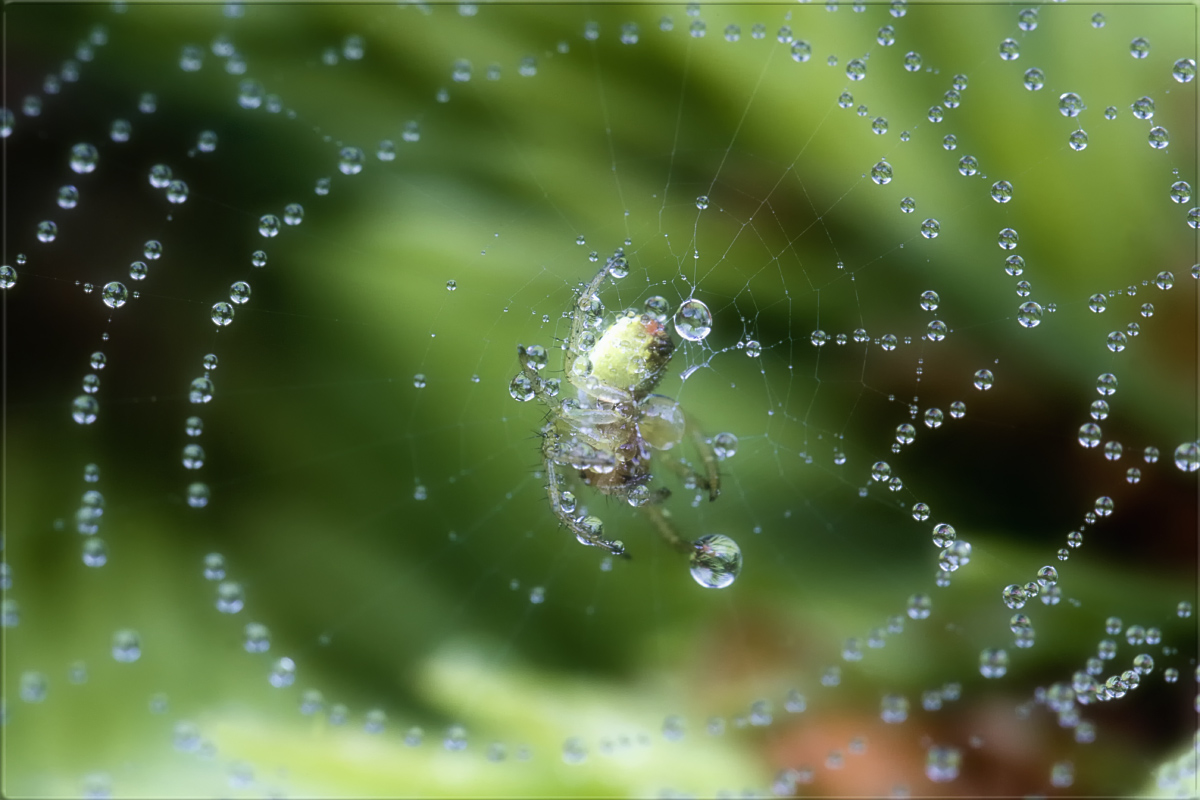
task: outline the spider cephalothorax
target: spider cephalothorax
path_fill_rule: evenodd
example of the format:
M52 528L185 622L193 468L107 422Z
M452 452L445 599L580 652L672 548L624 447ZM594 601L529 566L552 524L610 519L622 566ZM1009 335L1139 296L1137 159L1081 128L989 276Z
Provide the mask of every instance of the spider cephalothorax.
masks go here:
M563 345L565 379L575 392L564 392L560 380L540 376L547 363L546 349L538 345L517 346L521 369L509 390L518 400L538 399L548 407L550 417L541 430L548 496L554 513L584 544L601 547L616 555L627 555L623 542L605 537L600 518L577 513L576 498L565 486L570 476L606 495L618 497L646 511L663 537L673 546L698 558L740 559L740 553L713 555L710 536L691 543L678 536L662 503L671 493L666 487L652 488L652 460L663 464L716 499L721 488L716 455L707 439L674 399L652 393L664 375L676 347L668 327L667 302L659 296L647 300L643 310L627 309L613 319L607 319L597 293L615 263L625 263L619 253L578 293L571 315L571 330ZM673 451L686 437L695 448L704 468L696 472Z

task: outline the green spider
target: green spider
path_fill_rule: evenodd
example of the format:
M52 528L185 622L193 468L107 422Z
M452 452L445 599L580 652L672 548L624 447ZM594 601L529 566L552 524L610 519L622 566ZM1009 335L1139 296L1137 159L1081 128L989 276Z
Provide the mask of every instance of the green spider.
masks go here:
M667 300L657 296L646 301L644 312L628 309L607 322L598 293L607 275L624 275L624 257L618 252L576 296L570 332L564 347L564 378L577 392L560 398L561 381L540 376L548 361L545 347L517 345L520 370L509 390L517 400L539 399L548 409L550 418L540 430L549 501L554 514L583 544L603 548L615 555L629 557L624 543L605 536L601 519L576 513L575 496L563 487L570 474L604 495L619 497L646 512L663 538L675 549L692 555L694 576L697 568L736 573L741 554L727 537L714 534L691 542L680 537L662 504L671 493L666 487L651 489L653 460L657 459L692 485L706 490L711 502L721 493L717 453L699 428L674 400L652 392L665 374L676 346L667 326ZM704 471L698 473L675 455L686 436L697 451ZM720 549L725 541L737 552Z

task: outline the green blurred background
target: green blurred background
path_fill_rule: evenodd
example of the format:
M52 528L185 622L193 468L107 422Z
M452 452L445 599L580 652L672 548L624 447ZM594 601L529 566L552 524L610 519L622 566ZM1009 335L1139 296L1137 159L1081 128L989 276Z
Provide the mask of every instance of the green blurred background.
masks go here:
M1154 773L1195 731L1195 623L1174 610L1196 595L1196 482L1171 464L1175 445L1196 438L1196 237L1168 189L1178 179L1196 186L1196 84L1172 80L1171 63L1196 54L1193 6L1104 6L1041 7L1036 30L1021 31L1016 6L769 6L384 6L102 6L6 5L6 103L17 114L6 152L5 263L18 266L18 284L6 292L5 554L21 621L4 629L4 790L7 795L636 795L768 788L783 768L815 767L806 795L1112 793L1155 790ZM723 532L739 541L747 566L730 590L704 591L634 509L578 492L635 557L610 569L558 527L545 501L536 433L546 410L508 397L517 342L550 345L553 371L574 289L623 245L632 271L602 294L611 312L662 294L674 305L694 293L714 311L713 335L681 349L662 386L712 432L739 436L718 502L697 504L673 476L668 507L684 535ZM1101 679L1148 651L1159 665L1127 698L1083 708L1097 741L1080 745L1044 706L1016 710L1094 655L1109 616L1164 631L1159 647L1121 645ZM1061 604L1029 603L1037 645L1014 649L1000 588L1029 581L1045 563L1060 568ZM1117 462L1076 443L1100 372L1121 379L1103 435L1126 449ZM933 596L933 612L855 663L842 660L843 642L885 625L918 591ZM1018 295L995 237L1006 226L1019 230L1031 300L1054 308L1034 330L1017 325ZM102 490L108 564L84 567L73 519L82 492ZM946 521L974 546L972 562L939 588L928 525ZM187 507L184 419L202 415L208 507ZM68 410L94 350L106 353L97 423L76 426ZM245 592L245 610L220 615L202 562L218 551ZM962 776L944 785L925 778L925 751L934 743L962 750ZM218 333L208 313L234 280L249 280L254 295ZM172 207L145 177L160 162L189 184L188 202ZM212 403L190 405L187 390L207 352L219 356ZM140 296L113 313L81 285L122 280ZM849 334L859 326L900 346L810 344L813 330ZM280 99L280 112L238 107L239 83L252 78ZM110 657L112 634L127 627L141 634L142 657L128 665ZM264 240L257 219L302 203L305 221ZM1009 675L989 682L977 670L981 647L1008 647ZM100 148L96 173L72 174L66 154L77 141ZM143 283L125 277L149 238L165 247ZM905 694L912 708L901 726L878 719L884 693ZM268 653L244 652L242 626L254 620L271 628ZM967 415L931 431L919 414L964 400ZM927 118L960 73L969 83L940 124ZM279 656L296 660L296 684L272 689L267 676ZM778 37L782 25L812 45L812 60L798 64ZM1105 335L1136 321L1143 329L1122 354L1105 349ZM921 694L959 682L962 698L923 712ZM32 670L47 676L44 702L21 700L21 677ZM232 75L210 44L225 34L247 71ZM81 78L45 95L44 80L74 58ZM1117 513L1090 528L1083 517L1100 495L1113 497ZM1070 121L1055 106L1062 92L1079 92L1088 110ZM366 152L362 174L339 173L342 146ZM885 459L905 486L891 493L868 472ZM1134 119L1128 104L1145 94L1157 101L1154 121ZM66 182L80 187L78 208L59 210L54 193ZM1064 564L1053 553L1081 526L1085 544ZM300 692L320 689L326 711L300 715ZM181 753L179 724L195 724L205 745ZM994 204L987 188L1001 178L1015 185L1013 203ZM564 742L577 736L589 751L583 764L564 763ZM1052 763L1076 765L1071 788L1050 785ZM203 48L200 71L178 68L184 45ZM915 424L917 442L892 453L898 424ZM441 745L452 725L466 729L466 753ZM897 177L880 187L867 174L884 157ZM921 340L933 317L951 328L944 342ZM847 80L846 62L869 55L865 80ZM1147 146L1152 124L1171 131L1167 150ZM1093 292L1116 292L1103 315L1087 309ZM108 139L115 118L132 122L128 143ZM369 709L387 713L382 734L363 730ZM1044 90L1021 86L1028 67L1045 70ZM958 158L976 156L983 175L960 176ZM35 240L42 219L58 222L54 243ZM985 366L997 379L986 394L970 384ZM1020 59L999 59L1003 38L1019 39ZM756 701L769 703L773 724L750 722ZM218 134L214 153L195 150L201 130ZM1066 146L1076 126L1089 131L1086 151ZM1129 57L1135 35L1152 43L1147 59ZM803 714L784 707L790 690L807 696ZM100 23L108 43L77 52ZM22 97L41 94L40 114L23 114ZM941 295L936 314L918 306L928 289ZM325 713L335 702L350 708L341 727ZM942 224L936 240L918 234L926 217ZM363 59L345 57L350 36L362 37ZM764 345L757 360L737 347L751 337ZM841 686L821 685L829 666L841 666ZM920 500L934 509L922 524L908 510ZM395 142L395 161L375 157L383 139ZM1174 271L1173 290L1152 285L1162 269ZM901 66L908 51L922 54L919 72ZM81 480L86 463L100 466L98 484ZM69 680L76 661L87 663L86 683ZM877 43L883 25L895 26L895 45Z

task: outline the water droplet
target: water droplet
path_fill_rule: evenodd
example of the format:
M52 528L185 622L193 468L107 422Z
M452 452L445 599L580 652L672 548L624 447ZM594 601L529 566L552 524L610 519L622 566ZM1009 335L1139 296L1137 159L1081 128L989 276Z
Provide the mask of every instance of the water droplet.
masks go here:
M1062 115L1070 118L1077 117L1085 108L1082 98L1076 93L1072 92L1068 92L1061 95L1059 100L1058 107Z
M875 164L871 170L871 177L874 182L879 185L885 185L891 181L893 177L893 170L890 164L884 160L881 160Z
M1077 129L1069 134L1068 139L1068 144L1071 149L1075 151L1081 151L1087 148L1088 142L1088 134L1082 129Z
M57 234L57 226L54 221L46 220L38 223L37 230L37 238L40 242L47 243L53 242L56 238Z
M1032 328L1036 327L1040 324L1043 313L1043 308L1036 302L1030 301L1021 305L1018 310L1018 321L1021 326L1027 328Z
M588 752L583 740L577 737L571 737L564 742L562 750L562 756L564 763L574 765L584 763L587 759Z
M70 155L70 167L76 174L87 174L93 172L96 168L98 160L98 151L93 145L85 143L73 145Z
M72 404L72 418L78 423L82 425L92 424L96 420L98 413L99 405L95 398L87 394L83 394L75 398Z
M1150 44L1144 37L1137 37L1132 40L1130 44L1130 53L1133 58L1138 59L1144 59L1149 55L1150 49Z
M361 148L348 146L341 149L339 155L338 169L342 174L349 175L355 175L361 172L365 163L365 156Z
M205 556L204 563L204 577L208 580L212 581L225 579L225 558L219 553L210 553Z
M736 453L738 448L739 440L734 434L727 432L722 432L713 437L712 443L715 455L721 460L732 458Z
M185 202L189 193L188 185L183 180L171 180L168 185L166 195L169 202L173 204L181 204Z
M690 573L698 584L706 588L725 588L732 584L740 572L742 565L742 555L740 549L734 540L722 534L708 534L693 542L693 551L690 557Z
M259 108L262 104L265 90L260 82L250 79L246 79L239 82L237 103L244 109L252 110Z
M100 537L92 536L83 541L82 552L82 560L85 565L89 567L96 568L102 567L107 561L107 549L106 544Z
M21 675L20 686L20 698L27 703L39 703L45 701L48 689L48 682L44 674L34 671L26 671Z
M1010 38L1006 38L1001 43L999 47L999 53L1002 60L1011 61L1018 59L1020 55L1020 51L1019 44L1014 40Z
M940 232L940 222L935 219L931 218L925 220L921 226L921 234L924 238L931 239L936 238Z
M111 652L114 659L121 663L131 663L138 660L141 656L140 637L135 631L128 629L115 631L112 640Z
M265 238L272 238L278 235L281 227L279 218L272 214L266 214L260 217L258 228L259 234Z
M211 320L219 327L224 327L231 323L234 316L234 308L230 303L221 301L213 305L211 311Z
M910 618L915 620L928 618L931 612L932 602L930 597L925 594L918 593L910 596L907 605L907 613Z
M931 746L927 752L925 771L926 777L931 781L939 783L953 781L958 777L961 761L961 754L959 750L953 747Z
M216 608L222 613L231 614L240 612L244 606L244 592L241 584L231 581L222 581L217 588L217 595Z
M1176 467L1180 470L1186 472L1194 472L1200 469L1200 443L1194 442L1186 442L1177 447L1174 455Z
M1017 584L1010 584L1003 589L1002 594L1002 598L1006 606L1011 609L1018 609L1023 608L1029 597L1025 588Z
M1196 75L1196 63L1194 59L1190 58L1184 58L1176 61L1173 66L1172 71L1172 75L1177 82L1181 83L1187 83L1193 80Z
M290 657L281 657L275 661L269 674L268 679L270 685L276 688L284 688L292 685L295 680L295 674L296 668L295 663Z
M903 722L907 719L909 707L909 702L904 696L896 694L887 694L882 697L880 715L883 722L891 724L898 724Z
M699 300L692 298L683 302L676 311L674 322L677 333L683 338L690 341L702 341L708 336L712 328L712 316L707 306Z
M244 639L243 646L246 651L250 653L257 653L266 652L270 647L270 634L269 629L265 625L255 622L251 622L246 625L244 629Z
M986 648L980 652L979 663L980 673L986 678L994 679L1003 677L1007 673L1008 657L1006 650L995 648Z

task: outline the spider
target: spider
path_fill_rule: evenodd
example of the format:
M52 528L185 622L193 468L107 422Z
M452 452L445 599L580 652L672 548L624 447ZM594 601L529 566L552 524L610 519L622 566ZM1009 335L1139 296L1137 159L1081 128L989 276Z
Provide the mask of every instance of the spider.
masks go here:
M673 399L653 393L666 371L676 346L667 326L667 301L659 296L648 299L642 312L629 308L607 322L598 294L606 276L622 277L627 271L624 257L619 250L575 297L570 333L564 344L564 378L576 391L560 398L561 380L541 378L548 359L544 346L517 346L521 371L513 379L509 392L518 400L537 399L547 407L550 416L540 431L549 505L559 520L584 544L603 548L613 555L629 557L623 542L606 537L599 517L577 513L574 494L563 487L570 474L602 494L623 499L646 512L664 540L676 550L692 555L693 575L699 569L736 574L741 556L732 540L716 533L690 542L680 537L662 504L671 494L667 487L652 488L651 462L655 459L685 479L685 483L707 491L710 502L719 496L721 482L716 451L697 425ZM686 436L698 452L703 471L697 471L675 455Z

